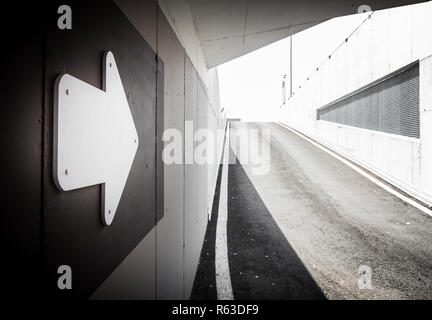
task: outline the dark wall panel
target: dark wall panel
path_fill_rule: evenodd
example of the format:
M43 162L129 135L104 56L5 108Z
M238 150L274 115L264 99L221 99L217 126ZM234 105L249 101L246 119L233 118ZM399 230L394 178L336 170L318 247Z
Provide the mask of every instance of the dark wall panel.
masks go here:
M156 124L156 214L155 225L164 215L164 165L162 157L162 153L164 145L162 138L164 130L164 64L162 60L157 56L157 93Z
M2 42L1 56L2 66L0 85L0 114L1 124L0 128L1 162L1 180L2 208L0 216L2 262L0 272L0 281L3 293L10 298L21 297L33 298L39 291L40 287L41 222L42 144L43 84L43 33L41 13L37 5L27 5L26 10L22 10L22 4L4 3L0 12L0 30Z
M158 65L155 52L135 29L117 6L112 1L93 1L89 2L69 1L73 14L73 30L58 30L57 25L57 9L61 2L52 2L47 9L49 13L47 22L45 85L46 102L45 106L44 189L46 199L44 210L44 261L47 289L50 294L80 297L88 297L120 263L154 226L163 213L155 215L156 203L155 185L156 179L156 101L156 80L164 76L156 76ZM52 164L53 93L55 79L64 71L98 88L102 88L102 58L104 51L113 51L138 134L140 143L113 224L107 227L103 226L100 219L101 185L65 192L59 190L54 186ZM71 265L73 275L73 290L57 290L57 267L63 264ZM159 68L163 70L162 61ZM159 115L164 113L158 109Z

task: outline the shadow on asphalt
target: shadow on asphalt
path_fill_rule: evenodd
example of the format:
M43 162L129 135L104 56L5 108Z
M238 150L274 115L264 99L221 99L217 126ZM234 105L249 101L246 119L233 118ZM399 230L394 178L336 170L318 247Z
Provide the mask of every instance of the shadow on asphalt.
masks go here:
M230 157L234 157L236 161L230 161L229 169L228 176L228 221L227 226L229 263L234 299L326 299L324 295L281 231L241 165L230 149ZM215 275L215 241L222 165L219 172L212 212L212 219L209 223L191 296L191 300L213 300L217 298Z
M234 164L229 165L228 186L228 221L227 230L231 280L235 299L325 299L325 296L289 243L275 221L253 185L243 167L238 161Z
M193 300L217 300L216 282L215 259L216 230L218 214L219 199L222 170L223 166L220 164L218 171L218 175L214 197L211 216L211 221L208 222L205 239L201 253L196 275L195 276L194 282L190 299Z

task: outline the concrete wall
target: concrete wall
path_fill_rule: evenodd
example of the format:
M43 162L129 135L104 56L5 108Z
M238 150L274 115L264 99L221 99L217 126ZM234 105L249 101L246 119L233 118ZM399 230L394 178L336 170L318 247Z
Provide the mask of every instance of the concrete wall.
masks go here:
M340 39L341 44L300 89L296 87L295 94L280 111L280 119L289 126L298 130L357 162L407 192L432 205L432 185L429 180L432 164L430 147L432 136L430 129L430 84L431 64L429 56L432 52L432 42L428 40L432 31L432 1L421 4L375 12L369 17L366 13L364 23L346 40ZM420 61L420 102L421 138L417 139L357 128L316 119L316 110L415 61Z
M186 299L190 296L212 204L217 175L217 163L200 165L195 163L186 165L178 164L164 165L164 208L163 217L156 226L118 267L94 294L92 298L97 299L105 298ZM159 9L155 10L154 3L143 1L116 0L116 2L143 37L154 47L163 63L164 129L175 128L180 131L186 144L194 138L185 134L186 120L193 124L193 132L200 128L208 128L217 136L216 153L220 155L223 137L220 133L225 124L220 108L218 79L216 69L208 70L205 63L187 3L180 1L160 1ZM193 151L185 147L182 152L182 159L188 158Z
M1 29L6 31L5 40L10 45L1 54L5 64L0 85L3 124L2 145L8 151L1 164L5 168L4 201L1 229L2 250L9 263L2 263L0 274L4 291L15 297L40 297L45 293L48 297L90 299L188 299L191 291L213 200L218 164L164 164L162 160L162 135L165 129L177 128L183 143L189 139L185 134L186 119L192 121L194 128L207 128L217 136L216 153L220 154L224 119L220 110L217 71L206 69L194 31L191 15L180 16L189 9L185 2L182 11L171 10L173 15L166 17L156 1L120 0L68 1L72 11L72 30L62 30L57 27L59 1L54 0L30 5L22 17L33 27L22 29L21 20L0 19ZM63 73L68 73L97 88L103 89L102 58L106 51L113 52L139 139L139 145L113 223L105 227L100 218L102 184L63 192L55 186L53 176L55 81ZM70 265L72 272L72 290L60 290L57 285L59 265ZM1 12L9 17L21 9L19 3L8 3ZM189 26L175 31L170 20ZM182 160L191 151L181 150Z
M421 171L422 179L420 179L420 188L427 191L430 195L432 188L432 165L432 56L430 56L421 61L420 80L420 124L421 145L420 149L421 161Z

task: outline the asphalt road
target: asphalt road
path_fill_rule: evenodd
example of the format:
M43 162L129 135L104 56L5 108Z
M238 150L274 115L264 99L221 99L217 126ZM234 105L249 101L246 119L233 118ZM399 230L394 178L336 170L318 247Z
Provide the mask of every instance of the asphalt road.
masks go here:
M432 218L379 187L344 164L290 131L274 123L232 123L232 130L247 129L270 129L270 137L249 141L248 145L240 140L231 156L235 157L247 145L251 151L262 150L269 156L269 171L264 174L253 174L254 165L237 163L229 165L228 193L228 221L227 230L229 263L234 299L432 299ZM209 226L195 283L192 298L211 298L215 297L213 248L215 223L214 218ZM370 282L360 288L357 280L368 278L369 272L365 275L359 274L359 268L370 269Z

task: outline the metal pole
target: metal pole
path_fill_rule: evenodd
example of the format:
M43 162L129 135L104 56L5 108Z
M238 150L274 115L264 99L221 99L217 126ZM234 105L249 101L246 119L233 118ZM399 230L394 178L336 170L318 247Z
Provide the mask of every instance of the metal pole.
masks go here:
M292 87L293 89L292 81L293 83L292 74L292 36L290 36L290 97L292 97L293 93Z

